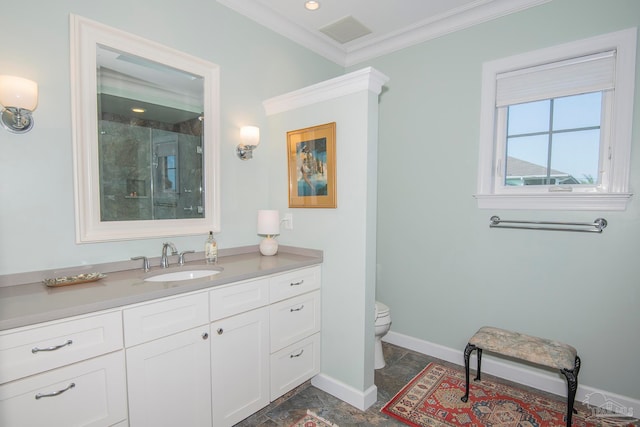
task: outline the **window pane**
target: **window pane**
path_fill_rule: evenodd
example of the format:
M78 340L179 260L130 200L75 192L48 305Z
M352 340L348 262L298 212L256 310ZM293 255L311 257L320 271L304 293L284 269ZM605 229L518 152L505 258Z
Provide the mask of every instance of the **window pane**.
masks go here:
M599 127L601 118L602 92L591 93L554 99L553 130L574 129L589 127Z
M548 147L548 134L543 135L512 138L508 138L507 143L507 152L505 185L536 185L545 184L545 182L539 182L539 177L547 177Z
M572 183L593 184L598 183L599 176L598 172L599 160L600 130L588 130L586 131L571 132L555 134L553 138L551 166L553 173L561 172L575 178L575 182L565 182L568 184Z
M509 106L507 120L507 140L505 185L554 185L599 184L600 134L600 126L602 102L602 92L598 92ZM553 130L549 132L549 124L553 113Z
M550 99L528 103L509 106L508 111L508 135L516 135L540 132L546 132L549 130L550 108Z

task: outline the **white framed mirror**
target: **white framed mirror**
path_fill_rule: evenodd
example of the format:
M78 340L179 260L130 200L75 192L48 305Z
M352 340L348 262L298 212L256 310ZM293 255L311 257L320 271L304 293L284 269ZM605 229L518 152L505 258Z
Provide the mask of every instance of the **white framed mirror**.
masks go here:
M219 67L212 63L123 31L72 14L70 18L72 107L76 232L76 242L82 243L199 234L220 231L219 172Z

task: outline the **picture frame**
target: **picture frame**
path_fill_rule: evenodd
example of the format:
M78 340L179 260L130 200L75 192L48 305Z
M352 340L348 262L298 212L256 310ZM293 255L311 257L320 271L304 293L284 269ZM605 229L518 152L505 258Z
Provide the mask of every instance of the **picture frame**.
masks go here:
M287 132L288 171L289 191L289 208L337 208L336 179L336 122L325 124Z

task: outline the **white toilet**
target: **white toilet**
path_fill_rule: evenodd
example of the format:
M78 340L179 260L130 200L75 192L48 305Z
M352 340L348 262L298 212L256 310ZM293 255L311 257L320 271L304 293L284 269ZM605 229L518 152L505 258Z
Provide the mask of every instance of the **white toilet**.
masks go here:
M391 320L389 307L380 302L376 301L375 306L375 349L374 347L375 355L374 368L379 369L385 367L385 362L382 347L381 338L389 331L391 324Z

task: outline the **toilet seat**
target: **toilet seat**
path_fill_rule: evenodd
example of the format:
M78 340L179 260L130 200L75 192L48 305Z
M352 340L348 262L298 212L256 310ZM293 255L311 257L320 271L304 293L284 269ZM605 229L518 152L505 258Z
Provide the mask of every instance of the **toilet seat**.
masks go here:
M375 318L376 320L382 317L388 316L390 311L389 307L384 304L380 302L376 301L375 306Z

